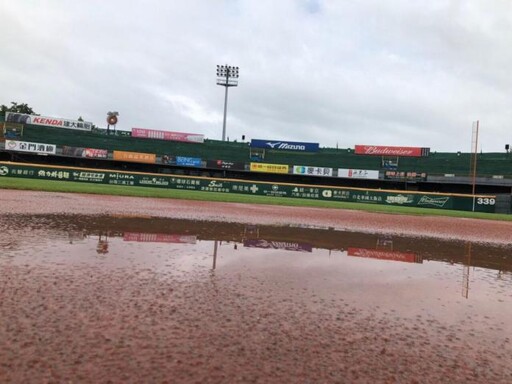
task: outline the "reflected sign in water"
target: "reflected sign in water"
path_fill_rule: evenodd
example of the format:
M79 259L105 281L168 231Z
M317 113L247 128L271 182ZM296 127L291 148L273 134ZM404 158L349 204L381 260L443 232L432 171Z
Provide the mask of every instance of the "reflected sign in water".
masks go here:
M106 254L115 251L120 254L130 249L130 243L146 243L137 246L145 251L138 256L140 261L157 251L167 255L165 244L172 246L176 257L182 257L181 252L186 248L186 257L190 260L209 249L213 258L214 241L223 250L231 249L224 256L227 267L237 263L237 255L244 253L256 262L260 258L266 261L270 254L276 263L279 257L285 264L289 256L286 251L294 251L305 255L294 257L293 263L303 263L313 268L325 264L324 256L327 251L331 270L339 268L341 274L345 273L346 263L350 264L350 268L369 269L371 264L383 269L400 267L389 267L390 263L411 263L423 265L427 262L441 265L443 270L452 272L456 269L464 269L456 278L462 278L466 296L470 286L470 269L480 268L481 274L493 275L498 279L510 277L512 270L511 247L487 244L424 238L392 236L325 229L288 226L259 226L234 223L183 220L149 217L98 216L52 215L41 216L19 215L3 215L1 222L0 243L2 255L26 259L26 251L43 249L48 247L61 249L63 254L70 253L83 261L92 255L85 250L85 245L95 243L96 253ZM29 261L37 263L39 259L37 254L30 254ZM398 270L397 279L403 274L403 270ZM362 260L350 263L351 258Z
M0 352L0 361L12 361L14 378L43 377L50 371L44 364L39 372L33 356L33 344L57 371L75 375L77 368L84 376L104 380L104 373L142 375L149 381L164 381L152 364L157 361L174 374L189 363L197 382L208 381L211 360L227 374L243 368L243 375L256 377L265 370L250 368L264 361L278 366L293 376L306 362L312 367L306 377L330 383L329 378L372 378L371 382L396 381L397 360L403 381L438 382L446 377L445 364L450 364L449 375L477 374L484 382L507 382L511 349L509 337L512 331L512 247L425 238L401 237L318 228L254 225L145 217L59 215L0 215L0 334L7 342ZM135 371L126 365L127 358L138 361ZM81 366L82 356L95 363ZM70 356L70 363L58 363ZM234 348L229 354L217 353ZM489 370L482 370L481 360Z

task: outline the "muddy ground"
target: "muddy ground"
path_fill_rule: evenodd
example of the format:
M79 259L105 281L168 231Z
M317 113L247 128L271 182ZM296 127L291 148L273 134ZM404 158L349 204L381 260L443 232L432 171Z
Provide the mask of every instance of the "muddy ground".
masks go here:
M270 275L268 271L239 267L216 271L194 268L184 273L173 273L173 259L169 259L169 273L161 274L149 267L118 268L108 266L100 256L83 263L55 261L50 254L59 254L59 247L51 244L35 247L33 256L22 251L11 252L7 243L0 250L0 382L26 383L31 382L106 382L229 383L512 383L512 351L511 336L500 331L504 324L483 312L460 323L448 321L450 308L440 304L443 316L426 310L411 317L391 308L365 307L344 297L343 292L316 289L323 276L303 267L299 282L293 268ZM267 224L290 224L384 233L460 239L506 245L512 243L512 223L463 219L403 216L342 210L251 205L23 191L0 190L1 220L8 220L11 213L35 214L66 213L152 216ZM512 297L505 294L507 302L501 304L510 308ZM499 289L512 290L510 285ZM144 257L156 257L148 252Z

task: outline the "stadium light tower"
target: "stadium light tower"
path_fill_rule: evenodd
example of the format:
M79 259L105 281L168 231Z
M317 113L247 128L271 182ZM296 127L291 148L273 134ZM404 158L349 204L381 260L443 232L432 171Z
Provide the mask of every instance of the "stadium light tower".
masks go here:
M228 66L227 64L225 65L217 65L217 84L225 87L224 113L223 122L222 141L225 141L226 135L226 119L227 111L228 89L229 87L233 87L238 85L239 71L239 67Z

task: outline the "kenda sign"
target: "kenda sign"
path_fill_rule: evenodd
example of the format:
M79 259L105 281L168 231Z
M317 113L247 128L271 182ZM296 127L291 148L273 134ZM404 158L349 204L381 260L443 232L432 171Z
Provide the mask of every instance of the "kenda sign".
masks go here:
M319 143L296 142L284 141L268 140L252 139L251 142L251 147L256 148L263 148L271 150L286 150L290 151L313 152L317 152L319 148Z
M9 112L6 112L5 117L6 122L31 125L47 126L61 128L80 130L91 131L92 127L92 122L87 122L75 120L59 118L25 114Z

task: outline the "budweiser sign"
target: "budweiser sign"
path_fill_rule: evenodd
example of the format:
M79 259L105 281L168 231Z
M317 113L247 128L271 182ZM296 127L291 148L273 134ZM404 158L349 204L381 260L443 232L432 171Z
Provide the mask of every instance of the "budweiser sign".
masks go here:
M391 156L418 157L428 157L430 152L430 148L414 147L387 146L386 146L359 145L355 145L355 154L366 155Z
M356 248L347 248L347 256L353 256L357 257L377 259L384 260L405 262L414 263L422 263L422 259L420 256L413 253L407 253L394 251L380 250L376 249Z

